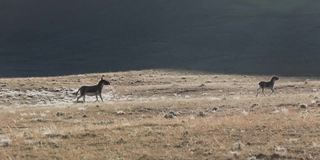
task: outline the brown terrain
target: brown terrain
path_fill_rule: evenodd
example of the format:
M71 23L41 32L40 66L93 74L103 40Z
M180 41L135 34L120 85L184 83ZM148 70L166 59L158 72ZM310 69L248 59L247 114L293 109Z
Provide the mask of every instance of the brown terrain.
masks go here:
M276 94L269 95L270 90L266 90L266 96L255 97L259 81L265 81L270 79L272 75L260 76L234 75L227 75L167 70L146 70L138 71L39 78L20 78L0 79L0 159L18 160L23 159L88 160L96 159L107 160L156 160L160 159L164 160L173 159L177 160L226 159L260 160L279 159L320 159L320 80L315 78L301 77L280 77L276 84ZM87 98L87 103L75 103L75 97L74 92L82 85L92 85L97 83L102 74L111 82L111 86L106 86L103 91L104 102L95 102L95 97Z

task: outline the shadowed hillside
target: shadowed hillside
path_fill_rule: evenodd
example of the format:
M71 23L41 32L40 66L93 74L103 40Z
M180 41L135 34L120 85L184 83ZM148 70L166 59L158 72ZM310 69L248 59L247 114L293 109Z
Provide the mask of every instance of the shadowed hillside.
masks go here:
M183 0L78 0L59 1L35 0L22 1L18 0L1 0L0 5L0 76L41 76L113 71L156 68L187 69L223 73L252 74L271 74L303 76L308 75L319 76L320 44L320 1L312 0Z

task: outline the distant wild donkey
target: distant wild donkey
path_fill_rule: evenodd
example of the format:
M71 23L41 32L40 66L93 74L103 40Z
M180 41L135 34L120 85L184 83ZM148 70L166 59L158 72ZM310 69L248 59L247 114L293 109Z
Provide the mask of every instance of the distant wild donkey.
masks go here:
M273 76L269 82L267 82L263 81L259 83L259 88L257 90L257 95L255 96L258 96L259 92L260 88L265 96L264 89L271 89L272 93L271 91L271 94L274 93L274 87L275 81L279 80L279 77L274 76L274 78Z
M96 100L98 101L98 94L103 102L102 94L101 96L102 90L104 85L110 85L110 82L107 81L102 78L104 77L102 77L98 84L93 86L84 86L80 87L80 89L76 92L76 96L78 96L79 91L81 96L77 97L77 102L79 102L79 100L82 96L83 98L83 102L85 102L85 98L86 94L88 96L96 96Z

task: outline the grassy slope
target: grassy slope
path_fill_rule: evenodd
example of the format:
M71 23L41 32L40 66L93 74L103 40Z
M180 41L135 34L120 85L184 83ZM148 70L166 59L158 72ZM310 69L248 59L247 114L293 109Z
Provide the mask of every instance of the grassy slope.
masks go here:
M320 86L320 81L283 77L276 86L278 94L270 96L255 97L256 83L261 80L269 79L265 77L229 75L216 75L166 71L150 71L109 73L105 74L112 83L114 98L104 103L69 104L63 105L36 107L32 105L24 107L3 105L0 114L1 127L0 143L5 135L13 141L6 147L0 147L0 159L41 159L45 157L49 159L191 159L245 159L249 157L292 159L319 159L319 112L319 94L317 90ZM44 87L50 90L56 88L51 83L62 84L58 87L74 88L81 85L94 83L100 77L99 73L83 76L56 77L25 79L0 79L1 85L6 84L5 88L15 90L23 82L27 84L22 89L35 89ZM173 119L167 119L163 116L171 111L175 112L179 115ZM300 103L308 104L307 108L300 108ZM199 116L202 111L205 116Z

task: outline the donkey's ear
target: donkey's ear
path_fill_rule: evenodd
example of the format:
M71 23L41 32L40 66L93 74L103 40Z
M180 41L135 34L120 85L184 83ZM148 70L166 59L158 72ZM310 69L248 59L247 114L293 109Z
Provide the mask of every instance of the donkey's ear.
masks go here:
M103 80L104 76L105 75L102 75L101 80Z

